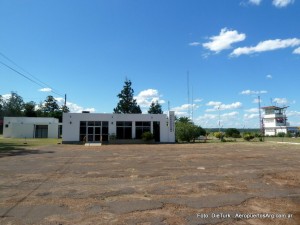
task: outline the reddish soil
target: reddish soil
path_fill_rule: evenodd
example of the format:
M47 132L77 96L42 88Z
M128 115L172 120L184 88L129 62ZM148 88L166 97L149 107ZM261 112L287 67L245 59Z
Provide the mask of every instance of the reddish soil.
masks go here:
M17 151L10 156L4 154L0 160L0 224L46 224L50 225L97 224L125 224L154 225L172 224L185 225L211 224L226 225L232 224L243 225L277 224L300 225L300 146L295 145L268 143L220 143L214 144L202 143L198 144L149 145L105 145L97 147L87 147L75 145L61 145L44 147L36 149Z

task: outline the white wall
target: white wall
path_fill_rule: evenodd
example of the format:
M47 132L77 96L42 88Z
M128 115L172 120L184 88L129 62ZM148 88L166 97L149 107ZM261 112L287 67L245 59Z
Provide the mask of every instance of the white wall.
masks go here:
M3 130L3 137L8 138L34 138L35 134L35 125L48 125L48 138L58 138L58 125L59 127L58 119L54 118L31 117L30 117L4 117Z
M152 121L150 122L159 121L160 123L160 142L175 142L175 130L174 128L171 132L168 125L166 124L170 125L169 117L165 114L112 114L90 113L63 113L63 142L79 142L79 133L80 121L108 121L109 125L109 134L116 134L116 121L132 121L132 137L135 138L135 121ZM170 112L172 116L170 117L174 118L174 112ZM153 127L151 122L151 131L153 131ZM175 128L174 120L172 126Z

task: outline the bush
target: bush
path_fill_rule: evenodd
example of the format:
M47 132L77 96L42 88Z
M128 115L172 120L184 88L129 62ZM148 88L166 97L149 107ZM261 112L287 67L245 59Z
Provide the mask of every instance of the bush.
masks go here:
M145 132L142 134L142 140L146 141L150 141L153 140L154 137L153 134L149 131Z
M283 132L279 132L278 134L277 132L277 137L285 137L286 134Z
M296 135L294 135L289 131L288 131L285 136L286 137L290 138L294 136Z
M116 135L117 134L113 133L109 135L109 140L116 140Z
M225 135L226 137L239 138L241 137L240 132L238 129L234 128L228 128L227 130L226 128Z
M224 134L221 132L214 132L214 137L215 137L221 140L224 138Z
M247 141L250 141L254 139L255 137L255 135L251 133L244 133L243 135L243 139Z
M175 125L176 127L176 133L175 131L177 141L182 141L191 142L191 141L195 142L195 139L202 135L203 136L207 135L206 134L206 132L202 127L198 126L191 122L187 120L188 121L181 120L183 121L178 120Z

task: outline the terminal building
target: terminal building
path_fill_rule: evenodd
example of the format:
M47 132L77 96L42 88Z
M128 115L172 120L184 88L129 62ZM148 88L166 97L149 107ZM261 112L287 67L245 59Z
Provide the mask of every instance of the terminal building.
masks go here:
M290 126L290 123L286 121L288 121L286 114L285 114L287 107L268 106L266 107L261 107L264 111L263 121L264 135L267 136L275 136L279 134L277 133L283 133L287 134L288 132L293 133L299 132L298 128L296 127Z
M170 143L175 143L175 115L173 111L171 111L167 114L117 114L95 113L63 113L63 129L62 133L63 143L94 142L107 142L113 140L122 143L138 143L138 141L142 139L142 134L147 131L153 134L155 142Z

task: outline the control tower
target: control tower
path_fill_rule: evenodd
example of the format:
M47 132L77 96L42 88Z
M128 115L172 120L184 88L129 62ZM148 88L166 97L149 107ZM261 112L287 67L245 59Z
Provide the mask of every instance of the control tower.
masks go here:
M287 122L287 117L285 113L288 106L284 107L270 106L266 106L268 107L262 107L261 109L265 110L264 111L263 121L264 135L274 136L278 134L279 133L285 133L285 134L289 132L293 133L298 129L295 127L291 127L289 122Z

